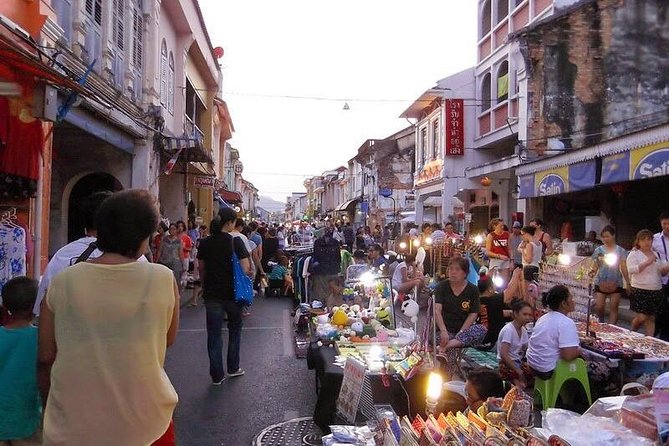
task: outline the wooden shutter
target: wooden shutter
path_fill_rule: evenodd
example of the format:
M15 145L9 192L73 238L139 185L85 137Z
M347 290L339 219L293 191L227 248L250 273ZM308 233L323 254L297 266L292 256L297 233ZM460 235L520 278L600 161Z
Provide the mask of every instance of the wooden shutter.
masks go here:
M161 105L166 106L167 104L167 68L167 50L165 41L163 40L161 48L160 63L160 99Z
M132 60L133 64L136 69L141 69L142 65L143 36L143 18L141 10L135 8L133 12L133 49Z
M124 4L123 0L114 0L113 3L112 17L113 31L113 40L115 45L120 51L124 51Z

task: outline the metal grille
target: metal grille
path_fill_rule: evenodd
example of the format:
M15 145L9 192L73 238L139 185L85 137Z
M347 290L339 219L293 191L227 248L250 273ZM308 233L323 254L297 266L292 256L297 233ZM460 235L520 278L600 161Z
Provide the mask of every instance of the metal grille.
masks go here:
M310 417L305 417L301 418L297 418L267 427L263 431L258 434L253 442L253 446L318 446L322 445L321 434L318 428Z

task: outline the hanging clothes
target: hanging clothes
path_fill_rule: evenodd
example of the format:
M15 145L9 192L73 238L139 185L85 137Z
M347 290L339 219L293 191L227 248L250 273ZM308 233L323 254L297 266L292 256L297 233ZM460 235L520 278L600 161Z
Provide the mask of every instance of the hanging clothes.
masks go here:
M4 284L11 279L18 276L23 276L27 274L26 256L27 252L26 243L26 233L24 229L18 226L9 225L2 223L0 226L0 292Z

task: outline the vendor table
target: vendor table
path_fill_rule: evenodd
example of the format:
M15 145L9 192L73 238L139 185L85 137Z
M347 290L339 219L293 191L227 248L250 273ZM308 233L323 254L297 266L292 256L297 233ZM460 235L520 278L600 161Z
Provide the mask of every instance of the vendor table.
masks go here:
M595 333L596 339L602 343L592 345L592 340L586 336L585 322L576 322L584 350L588 356L597 360L607 360L618 366L621 377L621 384L625 381L638 381L640 377L644 384L652 383L653 377L669 370L669 343L656 338L650 337L613 325L605 323L595 323L591 324L590 330ZM617 351L615 346L619 346L621 350ZM648 379L643 379L642 375L646 375ZM608 350L604 347L612 347Z
M316 342L310 342L307 354L307 361L309 369L315 370L316 380L317 400L313 417L315 424L325 432L329 432L329 426L336 421L336 404L343 378L344 369L334 364L336 349L332 347L324 346L319 347ZM399 375L389 375L389 387L385 387L380 374L369 373L368 377L372 388L372 393L375 404L390 404L399 416L406 415L411 416L416 413L424 414L425 402L425 392L427 384L427 373L420 372L406 383Z

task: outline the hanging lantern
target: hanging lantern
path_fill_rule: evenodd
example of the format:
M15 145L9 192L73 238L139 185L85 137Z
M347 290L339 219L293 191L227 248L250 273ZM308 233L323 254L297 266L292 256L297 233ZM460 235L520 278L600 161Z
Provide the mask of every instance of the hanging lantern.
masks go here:
M223 57L224 55L224 48L223 48L219 46L213 49L214 54L217 59L219 59Z
M489 187L492 183L492 181L489 177L485 176L480 180L480 184L485 187Z

